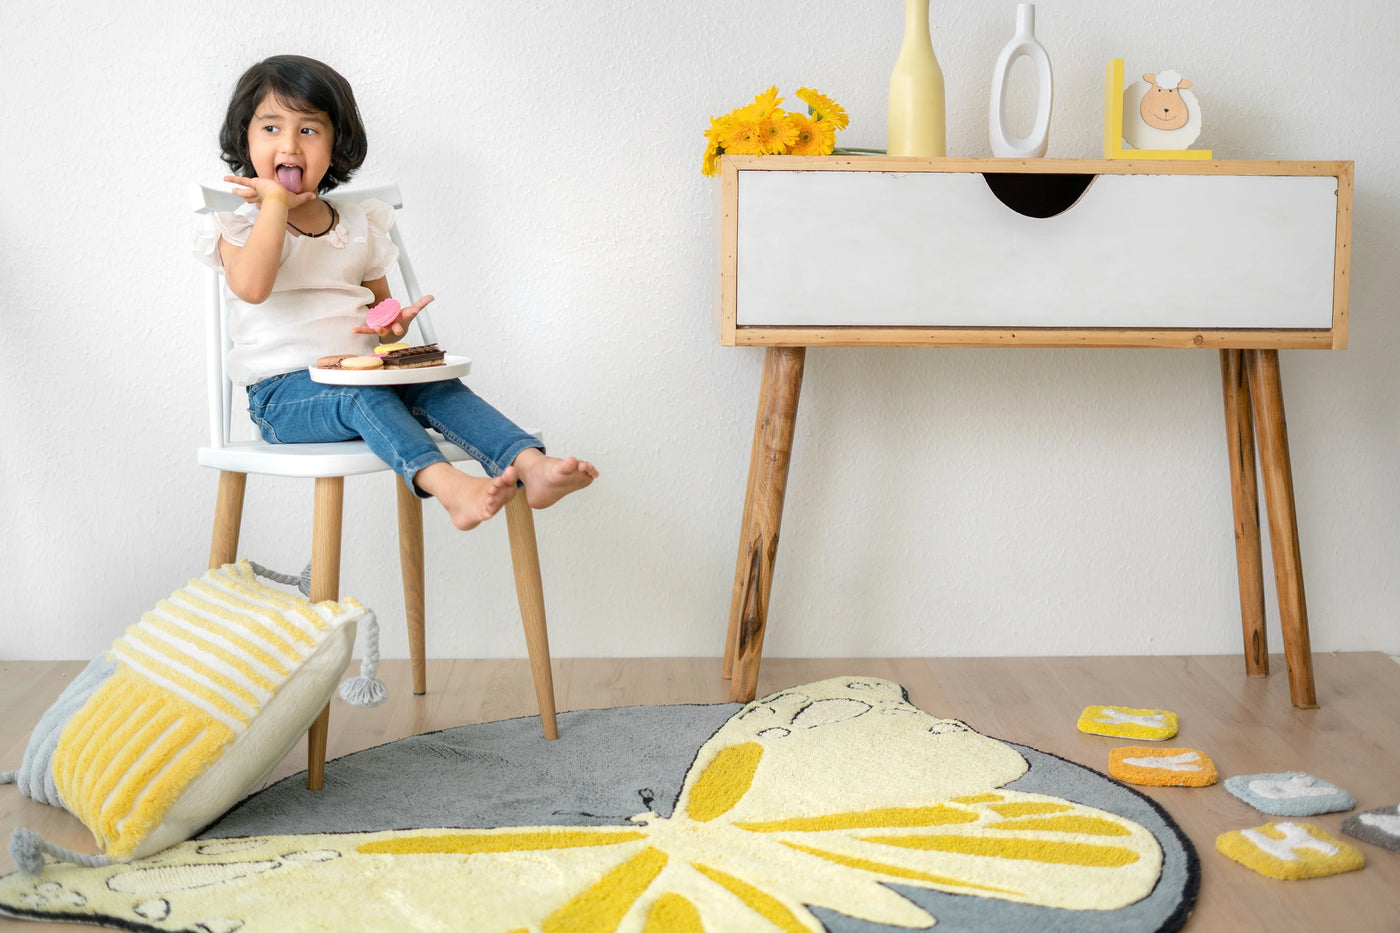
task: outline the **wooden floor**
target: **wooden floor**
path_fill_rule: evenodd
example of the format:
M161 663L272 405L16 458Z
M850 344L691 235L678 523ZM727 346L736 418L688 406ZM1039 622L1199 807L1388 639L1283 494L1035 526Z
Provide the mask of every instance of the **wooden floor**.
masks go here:
M1244 773L1303 769L1350 790L1363 810L1400 801L1400 665L1378 652L1315 657L1320 710L1302 711L1291 707L1282 657L1273 658L1274 677L1249 680L1239 657L1154 657L1110 658L763 660L758 694L807 681L846 674L875 675L904 684L914 704L933 714L962 719L984 734L1023 743L1106 772L1109 750L1122 741L1078 733L1074 724L1085 705L1103 704L1170 709L1182 718L1178 743L1207 751L1224 777ZM1203 789L1144 789L1168 810L1194 842L1202 864L1201 894L1187 931L1293 930L1400 931L1400 855L1344 837L1364 852L1368 865L1359 872L1318 880L1282 883L1256 874L1222 857L1212 845L1217 834L1269 821L1217 785ZM331 721L329 753L332 758L416 733L536 713L526 661L430 661L428 696L412 697L407 662L390 662L380 668L392 698L377 710L359 711L337 703ZM556 660L554 667L559 710L629 705L728 701L718 659ZM32 723L83 665L71 662L0 662L0 769L18 767ZM93 852L91 835L66 813L35 804L11 786L0 787L0 841L17 825L29 826L54 843ZM93 929L74 925L0 921L2 932ZM273 781L305 768L305 740L272 775ZM1343 814L1310 818L1335 836ZM0 854L0 874L12 870L8 857Z

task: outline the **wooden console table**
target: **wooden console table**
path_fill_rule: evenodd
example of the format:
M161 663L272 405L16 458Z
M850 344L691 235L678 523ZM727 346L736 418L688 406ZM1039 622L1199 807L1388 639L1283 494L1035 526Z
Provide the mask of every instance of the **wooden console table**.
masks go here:
M724 346L766 346L722 671L737 702L755 698L806 348L810 346L1151 347L1215 349L1220 352L1246 667L1251 677L1268 674L1255 450L1262 472L1291 696L1295 707L1317 707L1277 350L1344 348L1346 343L1352 162L1157 161L760 157L724 156L716 186L718 267L716 330Z

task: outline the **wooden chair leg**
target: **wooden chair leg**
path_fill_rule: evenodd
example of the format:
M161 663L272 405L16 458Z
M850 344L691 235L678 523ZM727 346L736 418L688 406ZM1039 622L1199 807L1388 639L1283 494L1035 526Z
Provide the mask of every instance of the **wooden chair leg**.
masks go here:
M425 631L425 584L422 501L407 484L396 478L400 564L411 662L414 695L426 694Z
M219 482L209 558L209 569L215 569L236 560L247 474L238 472L220 471Z
M762 434L754 446L759 452L759 466L753 480L750 527L745 527L738 562L743 578L737 597L739 615L730 692L732 702L748 702L754 699L763 644L790 459L805 359L805 347L770 347L766 352L773 373L761 391L755 429Z
M313 524L312 561L310 588L311 602L339 599L339 589L344 482L343 477L316 478ZM308 734L308 790L320 790L323 784L330 710L329 702L313 724Z
M1268 676L1269 668L1264 602L1262 558L1260 535L1253 421L1251 415L1251 400L1242 350L1227 349L1220 352L1227 443L1230 471L1245 663L1247 676Z
M1245 357L1253 408L1269 522L1271 544L1291 698L1296 707L1307 709L1317 708L1289 452L1277 350L1247 350Z
M541 576L532 510L522 493L515 496L505 507L517 593L545 739L558 738L554 693Z

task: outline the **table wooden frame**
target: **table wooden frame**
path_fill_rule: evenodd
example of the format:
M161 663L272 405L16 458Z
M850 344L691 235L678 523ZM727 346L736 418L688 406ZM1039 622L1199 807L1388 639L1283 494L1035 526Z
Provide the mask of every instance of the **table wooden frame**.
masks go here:
M1346 345L1353 167L1351 162L1055 160L763 157L724 156L716 186L717 298L715 324L722 345L766 347L757 408L722 672L731 682L731 700L745 702L755 698L795 426L807 347L996 347L1153 347L1213 349L1219 351L1230 469L1246 672L1251 676L1268 675L1256 449L1264 487L1291 699L1300 709L1317 707L1278 354L1278 349L1343 349ZM1314 329L930 327L886 326L742 326L737 322L739 173L751 171L815 171L1198 175L1321 175L1338 179L1331 327Z

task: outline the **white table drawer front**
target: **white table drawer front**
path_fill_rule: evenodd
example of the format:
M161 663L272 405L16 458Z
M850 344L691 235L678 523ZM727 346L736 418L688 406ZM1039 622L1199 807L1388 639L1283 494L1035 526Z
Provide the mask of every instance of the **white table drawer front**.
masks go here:
M738 172L735 323L740 327L825 326L881 327L1327 329L1333 326L1339 180L1329 175L1099 174L1076 204L1049 219L1023 216L999 201L978 172L802 171L762 170Z

